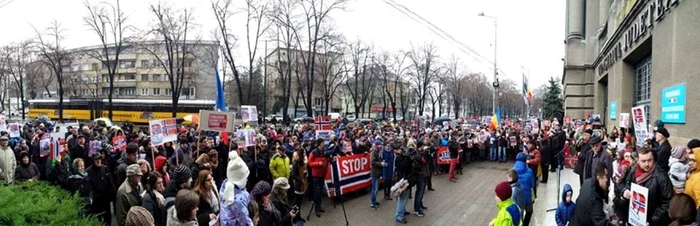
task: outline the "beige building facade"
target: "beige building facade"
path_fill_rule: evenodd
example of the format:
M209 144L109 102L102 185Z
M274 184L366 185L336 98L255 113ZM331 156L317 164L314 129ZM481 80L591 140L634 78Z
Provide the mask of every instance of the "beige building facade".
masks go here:
M646 111L647 124L661 119L671 135L671 145L684 145L690 139L697 138L700 133L700 121L694 119L699 115L694 109L700 106L700 94L691 91L700 83L700 18L700 1L688 0L601 0L597 1L575 0L567 0L566 54L563 78L565 105L565 115L575 118L583 118L590 114L599 114L608 129L619 126L620 113L630 113L633 107L643 107Z

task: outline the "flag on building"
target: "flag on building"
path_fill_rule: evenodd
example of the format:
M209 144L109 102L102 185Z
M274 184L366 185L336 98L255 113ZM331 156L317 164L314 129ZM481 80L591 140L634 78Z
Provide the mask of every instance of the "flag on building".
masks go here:
M522 89L523 94L524 102L529 105L529 104L532 99L532 94L528 86L528 82L527 78L523 73L523 91Z
M221 78L220 80L218 69L215 68L216 84L217 93L216 98L216 103L215 101L216 106L216 110L223 111L228 111L228 108L226 104L225 94L223 88Z

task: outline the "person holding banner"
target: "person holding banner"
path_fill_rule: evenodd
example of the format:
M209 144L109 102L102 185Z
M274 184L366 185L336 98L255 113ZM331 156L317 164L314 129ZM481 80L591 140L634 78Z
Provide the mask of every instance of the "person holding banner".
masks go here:
M670 222L668 211L670 201L674 194L671 182L667 173L658 167L654 154L650 148L641 148L638 152L638 158L637 165L633 167L629 174L627 175L623 197L628 200L632 199L631 185L634 183L648 189L647 205L647 217L646 221L651 225L668 225Z
M316 148L309 154L308 161L308 165L311 169L313 189L313 200L315 209L315 213L317 217L321 217L321 213L326 212L321 203L325 190L324 185L326 172L328 168L328 160L326 156L324 156L324 140L320 139L316 141Z

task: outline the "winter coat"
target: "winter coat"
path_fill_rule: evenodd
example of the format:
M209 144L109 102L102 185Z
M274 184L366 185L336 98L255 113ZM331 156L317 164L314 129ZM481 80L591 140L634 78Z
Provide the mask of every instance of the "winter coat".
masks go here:
M409 155L405 153L401 153L396 156L395 160L396 174L399 180L402 179L406 179L409 183L409 188L414 185L416 184L417 180L416 176L413 172L413 162L410 155Z
M677 188L684 188L688 173L689 167L688 165L681 162L677 159L672 157L669 160L670 170L669 174L672 185Z
M563 188L562 197L562 201L558 206L555 213L555 219L558 226L566 226L569 221L571 220L576 208L576 204L572 201L567 203L566 200L566 196L567 192L572 192L572 200L573 198L573 191L570 185L569 184L565 184Z
M311 173L313 177L320 178L325 178L325 174L327 169L328 163L327 159L323 156L321 150L315 149L309 154L308 165L311 169Z
M581 187L580 193L576 201L576 207L574 211L574 214L571 218L569 226L608 226L612 225L604 211L604 203L607 202L607 193L601 189L594 178L585 179Z
M14 179L15 175L15 170L17 167L17 161L14 153L12 149L8 146L6 147L0 147L0 178L5 178L7 183L12 183Z
M116 184L122 184L126 179L126 169L129 165L134 164L136 164L136 162L133 162L127 158L126 159L126 155L123 155L121 159L119 161L120 164L118 165L116 173L116 180L117 178Z
M700 207L700 170L696 170L691 173L688 179L685 184L685 190L684 188L685 193L689 195L694 199L697 206ZM700 163L700 159L696 158L695 160L696 164Z
M236 186L228 189L235 189L235 196L232 201L227 201L228 199L224 195L226 190L227 178L222 184L220 191L220 203L219 224L222 226L253 226L253 222L249 215L248 206L251 199L250 194L245 190L241 189Z
M198 222L196 220L188 221L183 222L177 219L176 212L175 208L172 208L168 210L168 217L166 220L166 225L169 226L199 226Z
M507 199L498 203L497 206L499 210L496 217L491 222L493 226L517 226L522 225L522 212L516 204L511 199Z
M198 209L196 218L199 225L207 225L210 221L209 213L210 214L215 214L215 215L219 212L215 212L212 207L210 203L207 199L202 196L200 196ZM218 202L218 197L214 197L217 198L217 199L212 201L216 201ZM213 196L213 193L209 193L212 194ZM219 205L217 202L216 204Z
M56 159L52 159L48 168L47 166L47 179L51 182L58 185L64 187L62 188L67 188L67 178L71 175L70 170L70 162L72 161L68 154L58 163Z
M657 167L654 171L650 179L649 179L644 183L639 185L648 189L648 196L647 221L652 225L667 225L671 222L668 213L669 203L674 194L673 188L667 173L661 169ZM626 179L625 187L626 191L631 189L631 184L636 182L636 177L635 173L638 166L634 166L631 170Z
M667 140L663 142L665 143L661 143L659 147L658 151L656 154L657 160L658 158L657 165L657 166L661 168L665 172L669 172L670 168L669 163L669 159L671 155L671 150L672 148L668 140Z
M282 177L289 179L290 177L291 170L290 169L290 159L284 154L280 155L279 153L275 153L272 157L272 158L269 165L270 172L272 175L273 180Z
M15 180L20 181L26 181L30 179L32 179L36 180L39 178L40 174L39 170L36 164L32 162L29 162L29 164L20 164L20 165L16 167L15 174Z
M80 158L84 160L85 160L85 167L87 167L91 166L92 162L87 160L89 160L88 151L88 145L87 143L82 146L76 144L76 145L70 148L70 153L71 159L75 159Z
M594 174L595 167L598 163L603 162L609 170L607 170L608 178L611 179L613 178L613 165L612 167L613 160L611 156L602 147L598 153L592 150L587 153L586 161L584 165L584 172L583 170L584 179L592 178Z
M526 209L525 199L525 195L522 184L518 181L517 182L511 183L510 184L512 189L512 193L511 198L516 205L522 210Z
M380 152L379 150L372 150L370 154L371 171L370 175L373 177L379 177L383 174L382 173L384 167L383 163L381 159Z
M86 171L88 174L88 182L92 190L92 198L94 203L99 204L104 203L108 203L115 200L116 192L116 187L113 180L112 176L107 167L103 165L98 168L94 165L87 168Z
M166 223L165 212L166 214L164 203L160 205L157 199L157 194L154 192L145 192L143 195L142 206L151 213L152 217L154 218L155 226L164 226Z
M140 194L139 186L135 187L128 182L126 179L121 185L117 191L116 201L115 208L115 214L117 225L120 226L125 225L125 221L127 213L131 207L135 206L139 206L143 203Z
M167 162L167 158L163 156L159 156L155 158L155 165L154 170L160 173L162 177L163 181L164 184L168 184L170 180L169 175L168 173L163 170L165 165Z
M533 203L533 197L532 190L534 186L535 180L533 172L527 166L525 162L528 156L522 152L517 154L516 158L516 162L514 164L514 168L518 175L518 182L522 185L524 193L525 201L525 207Z
M386 167L384 167L382 173L382 177L386 180L391 180L393 179L394 171L394 155L393 151L389 148L386 148L382 150L381 154L381 158L383 162L387 163Z
M289 182L293 185L294 190L296 194L304 194L306 191L308 185L307 180L308 177L305 175L306 167L306 161L307 159L303 156L297 156L297 152L294 152L293 157L292 165L292 169Z
M586 158L586 157L590 151L591 153L591 147L589 143L590 142L585 142L581 147L579 151L579 153L576 165L573 172L579 175L583 175Z

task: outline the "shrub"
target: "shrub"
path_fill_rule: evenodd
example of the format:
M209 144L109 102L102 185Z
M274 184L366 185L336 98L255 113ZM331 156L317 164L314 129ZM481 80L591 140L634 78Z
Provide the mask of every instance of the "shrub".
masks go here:
M69 192L61 188L42 181L36 181L34 182L21 182L15 185L5 186L0 185L0 225L55 225L98 226L102 224L94 217L84 217L82 214L83 206L83 199L76 196L71 196Z

